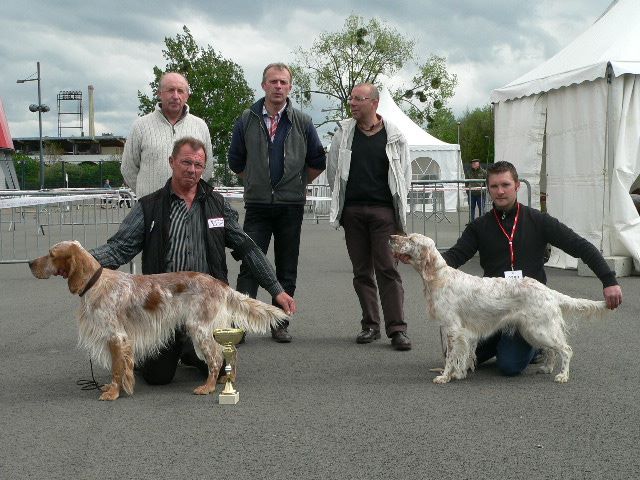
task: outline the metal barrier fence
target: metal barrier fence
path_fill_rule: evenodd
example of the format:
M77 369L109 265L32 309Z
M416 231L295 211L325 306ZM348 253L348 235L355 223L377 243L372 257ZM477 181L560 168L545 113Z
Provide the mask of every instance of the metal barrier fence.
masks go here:
M32 259L45 254L51 246L60 241L74 239L80 241L87 249L103 244L118 228L122 220L137 199L129 189L112 190L106 189L61 189L46 191L0 191L0 263L24 263Z
M488 193L485 180L481 179L456 179L454 180L433 180L413 181L409 193L409 214L407 220L407 227L410 233L421 233L432 238L439 249L446 249L454 245L467 224L471 221L471 214L469 210L469 198L470 192L480 192L481 198L482 214L491 208L491 199ZM526 187L527 201L526 205L531 206L531 188L528 181L520 179L521 183Z
M74 239L79 241L89 249L103 244L119 227L122 220L137 199L129 189L110 190L104 189L61 189L46 191L0 191L0 263L24 263L46 253L51 246L60 241ZM453 245L470 219L468 208L468 191L481 191L485 211L492 206L483 180L460 179L456 180L442 180L414 181L408 194L409 208L407 223L408 231L422 233L433 238L439 248L444 249ZM331 195L328 184L309 185L305 216L316 223L329 217ZM218 189L223 196L236 200L242 200L242 189ZM520 179L527 189L527 205L531 205L531 188L528 181Z

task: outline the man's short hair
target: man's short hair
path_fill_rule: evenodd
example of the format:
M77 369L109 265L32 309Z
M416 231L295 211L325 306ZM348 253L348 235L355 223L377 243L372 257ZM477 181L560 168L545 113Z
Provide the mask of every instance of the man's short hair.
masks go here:
M271 63L265 67L264 71L263 69L262 83L266 83L266 75L268 70L272 68L282 71L285 70L289 73L290 79L290 84L292 84L292 73L290 68L287 64L280 62L274 62L276 63Z
M174 74L178 75L184 79L187 84L187 88L189 93L190 93L190 89L189 82L185 75L179 72L177 72L167 71L162 74L159 80L158 85L158 91L159 93L162 89L162 84L166 76L170 74Z
M514 165L507 161L499 161L492 164L487 167L487 177L493 174L499 174L507 172L510 172L512 176L514 181L517 182L518 180L518 174L516 169Z
M208 159L206 158L207 152L204 143L198 139L189 136L185 136L175 141L171 155L175 159L180 150L184 145L188 145L195 151L203 150L205 157L205 161Z
M375 100L379 100L379 91L377 87L373 84L371 83L366 82L355 85L354 86L352 90L358 87L367 87L369 90L369 95L371 99Z
M480 163L480 160L478 159L473 159L472 158L471 163Z

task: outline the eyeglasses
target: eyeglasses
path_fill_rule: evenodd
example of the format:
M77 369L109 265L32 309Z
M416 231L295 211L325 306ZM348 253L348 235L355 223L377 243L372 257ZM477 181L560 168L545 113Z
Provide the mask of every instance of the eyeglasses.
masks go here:
M205 165L199 162L195 162L186 160L181 160L179 163L185 168L189 168L193 167L197 170L201 170L205 168Z
M166 88L161 90L161 93L169 93L171 94L176 93L181 96L186 95L190 93L189 89L177 88Z
M350 96L346 99L349 101L362 102L366 100L371 99L371 97L354 96Z

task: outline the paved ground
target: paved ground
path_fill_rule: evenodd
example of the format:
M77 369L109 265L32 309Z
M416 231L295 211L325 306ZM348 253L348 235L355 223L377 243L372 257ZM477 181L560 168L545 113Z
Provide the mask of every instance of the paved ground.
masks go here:
M218 406L216 396L198 397L190 393L200 380L194 369L180 368L172 385L152 388L139 379L134 396L107 403L98 401L98 391L82 391L76 382L90 377L89 358L76 347L77 329L72 315L79 299L70 295L63 279L35 280L24 265L0 265L2 332L0 339L0 479L185 478L229 477L233 478L334 479L624 479L637 478L640 470L639 343L640 277L621 279L626 298L623 308L603 321L587 320L573 327L570 341L575 352L570 383L557 386L550 377L529 372L517 378L500 377L492 364L482 366L466 380L435 386L428 368L441 364L437 327L425 319L421 281L409 267L401 265L406 293L406 312L414 348L409 352L392 351L387 338L367 346L354 344L359 327L359 309L352 289L350 267L342 235L325 224L304 224L298 299L299 311L292 323L293 343L284 346L254 335L239 349L239 405ZM577 277L576 272L549 270L549 285L571 295L599 299L602 290L596 279ZM476 260L464 268L473 273L480 272ZM107 381L107 371L96 369L97 379ZM230 258L232 284L238 265Z

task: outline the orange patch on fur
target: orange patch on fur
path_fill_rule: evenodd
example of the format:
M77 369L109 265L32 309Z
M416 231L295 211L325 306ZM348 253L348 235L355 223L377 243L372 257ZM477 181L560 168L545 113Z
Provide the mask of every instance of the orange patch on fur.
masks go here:
M182 283L178 283L178 284L172 286L172 290L174 294L179 294L183 292L187 289L187 286L186 285Z
M144 310L154 311L158 309L163 300L161 293L156 289L152 289L147 296L143 305Z

